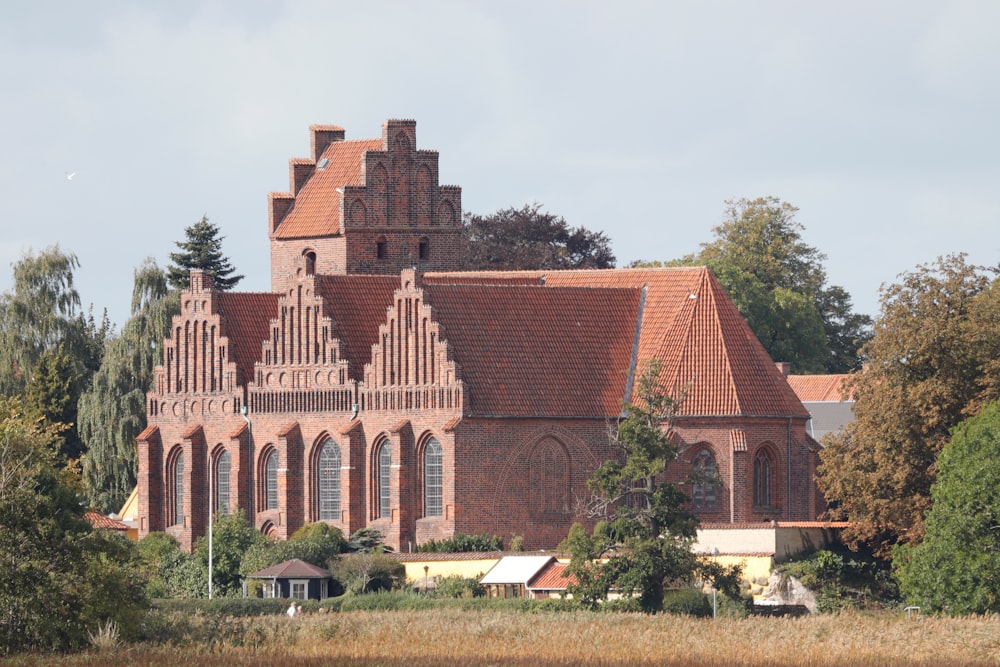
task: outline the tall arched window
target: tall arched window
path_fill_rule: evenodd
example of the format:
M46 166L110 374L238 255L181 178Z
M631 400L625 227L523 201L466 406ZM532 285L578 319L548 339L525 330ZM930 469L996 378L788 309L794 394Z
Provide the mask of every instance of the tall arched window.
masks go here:
M771 470L772 466L770 456L766 450L762 449L757 454L754 461L753 484L754 493L753 502L754 506L763 508L770 507L772 499L771 492Z
M710 450L703 448L697 452L692 462L695 481L692 486L692 505L697 508L713 508L716 503L716 491L717 467L715 458Z
M182 524L184 515L183 507L184 487L184 462L183 452L178 452L173 459L171 474L171 483L172 495L171 502L168 503L168 511L171 513L166 524L171 525Z
M318 482L318 518L323 521L340 520L341 502L340 475L341 461L340 449L332 439L328 438L324 443L319 454L316 473Z
M443 500L442 496L443 474L443 456L441 444L432 437L427 443L424 450L424 463L423 467L424 487L424 515L428 517L439 517L443 515Z
M278 452L273 450L268 455L265 464L264 481L265 497L264 510L273 510L278 508L278 486L277 482L278 460Z
M378 518L389 518L391 515L391 496L390 489L391 461L391 449L389 443L385 441L380 448L378 458L378 492L379 506Z
M230 480L231 456L228 451L224 450L217 456L216 467L216 487L217 513L220 515L228 515L230 510Z

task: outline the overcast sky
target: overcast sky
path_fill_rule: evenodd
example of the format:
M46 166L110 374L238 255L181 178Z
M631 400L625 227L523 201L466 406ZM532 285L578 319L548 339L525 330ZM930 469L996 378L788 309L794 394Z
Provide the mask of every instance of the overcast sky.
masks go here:
M621 267L637 259L674 259L697 250L721 220L725 199L774 195L797 206L804 240L825 253L829 283L846 287L858 311L877 315L879 286L944 253L967 252L972 262L997 265L1000 252L1000 3L909 0L898 2L633 2L533 1L347 2L296 1L166 2L3 0L0 10L0 185L3 219L0 241L0 292L12 287L10 265L26 253L56 244L78 256L77 286L84 304L107 309L118 326L127 318L133 271L148 256L164 266L185 228L206 214L223 231L223 250L245 278L239 289L262 291L270 287L266 194L288 190L288 159L309 155L309 124L339 124L353 139L379 137L386 118L415 118L418 148L439 150L441 183L462 186L464 210L481 213L537 201L575 226L606 232Z

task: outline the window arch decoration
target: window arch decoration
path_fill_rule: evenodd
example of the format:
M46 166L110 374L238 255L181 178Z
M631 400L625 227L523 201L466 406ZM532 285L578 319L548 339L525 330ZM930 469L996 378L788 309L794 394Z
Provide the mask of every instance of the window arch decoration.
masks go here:
M762 447L757 452L754 458L753 473L753 506L760 508L771 508L774 500L773 476L774 470L774 459L767 448Z
M547 437L539 441L528 459L530 484L529 491L529 504L534 511L546 513L565 513L570 510L569 503L570 488L569 477L569 456L562 443L551 437Z
M327 437L320 446L315 465L316 493L317 501L317 516L320 521L338 521L341 517L341 453L339 445L331 437Z
M432 436L426 442L423 453L423 481L424 517L443 517L443 449L439 441Z
M278 452L273 447L269 447L263 454L261 465L259 504L260 510L265 511L278 509L278 486L277 482L278 466L279 462L278 457Z
M391 518L391 472L392 460L391 445L388 440L383 440L378 447L375 459L376 469L376 482L374 486L377 494L375 518Z
M214 495L217 514L223 516L230 514L230 489L231 455L228 450L222 449L216 454L214 462L213 481L215 485L215 491Z
M692 505L696 508L703 508L707 509L714 508L716 504L717 492L718 466L713 452L707 447L703 446L698 449L692 458L692 470L694 478L692 486Z
M183 502L184 498L184 457L183 450L177 445L168 458L167 483L168 493L166 507L166 525L170 526L174 525L183 524L184 518Z

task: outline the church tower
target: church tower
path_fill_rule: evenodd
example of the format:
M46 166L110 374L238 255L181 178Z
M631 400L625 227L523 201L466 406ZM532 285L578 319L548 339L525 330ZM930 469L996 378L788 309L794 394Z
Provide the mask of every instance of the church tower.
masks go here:
M269 194L272 290L279 291L301 272L330 275L361 274L398 275L402 269L416 268L423 271L448 271L460 269L462 217L460 186L439 186L438 152L416 149L416 122L412 120L387 120L383 125L381 139L346 140L343 127L320 125L311 126L311 158L290 159L290 192Z

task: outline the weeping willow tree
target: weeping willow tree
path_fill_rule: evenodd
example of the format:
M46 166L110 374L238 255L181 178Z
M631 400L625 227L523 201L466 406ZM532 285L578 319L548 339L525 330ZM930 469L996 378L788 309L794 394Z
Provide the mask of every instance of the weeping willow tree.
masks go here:
M7 395L21 395L29 383L36 367L46 353L65 345L70 356L79 356L83 335L84 321L80 313L80 297L74 286L73 271L80 266L75 254L62 251L58 246L52 246L36 254L25 255L13 267L13 289L0 297L0 393Z
M79 432L89 448L82 465L90 502L104 512L117 511L136 484L137 472L135 438L146 426L145 398L153 380L155 367L162 361L162 343L168 335L172 316L179 313L179 292L170 290L166 273L148 258L135 272L130 317L119 335L108 342L100 369L94 375L90 389L81 396L78 407Z

